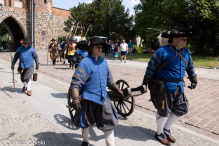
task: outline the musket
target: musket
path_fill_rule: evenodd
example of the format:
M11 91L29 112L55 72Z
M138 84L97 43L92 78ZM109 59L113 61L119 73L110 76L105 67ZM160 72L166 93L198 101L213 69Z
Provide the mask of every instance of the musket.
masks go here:
M15 91L15 86L16 80L14 78L14 69L12 69L12 73L13 79L12 80L14 87L14 93ZM11 55L11 63L13 60L12 53L10 53Z
M48 64L48 53L49 49L48 51L49 46L47 49L47 66Z
M61 63L62 65L62 50L59 50L60 57Z

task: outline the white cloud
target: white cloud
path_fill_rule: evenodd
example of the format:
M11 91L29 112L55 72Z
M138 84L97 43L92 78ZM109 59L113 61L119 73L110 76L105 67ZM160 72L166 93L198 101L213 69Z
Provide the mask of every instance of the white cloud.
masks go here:
M140 2L140 0L130 0L130 3L133 5L138 5Z
M88 4L92 3L94 1L90 0L92 1L85 2Z
M133 11L129 11L129 16L134 15L135 15L135 12Z

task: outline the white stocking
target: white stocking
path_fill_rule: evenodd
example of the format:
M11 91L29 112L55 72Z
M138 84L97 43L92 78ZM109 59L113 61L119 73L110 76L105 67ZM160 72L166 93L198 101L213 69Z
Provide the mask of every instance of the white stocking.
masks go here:
M157 133L159 136L162 132L163 133L164 126L167 120L167 117L163 117L157 113L156 115L157 129Z
M83 138L83 142L89 142L89 136L88 138L89 132L89 127L84 129L81 128Z
M170 130L173 124L178 121L181 117L182 116L176 116L172 111L169 115L168 119L164 127L166 130ZM168 131L167 131L164 133L168 134Z
M27 91L30 91L31 85L31 78L27 84Z
M27 83L25 82L23 82L25 88L26 86L27 88Z
M115 146L114 141L114 130L109 130L111 131L104 131L105 141L107 146Z

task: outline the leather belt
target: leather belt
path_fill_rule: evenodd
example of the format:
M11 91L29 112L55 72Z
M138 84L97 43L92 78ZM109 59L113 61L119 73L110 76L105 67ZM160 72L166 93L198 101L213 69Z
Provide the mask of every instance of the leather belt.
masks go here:
M158 79L161 81L168 82L180 82L185 80L183 79L175 81L170 81L156 76L153 78Z

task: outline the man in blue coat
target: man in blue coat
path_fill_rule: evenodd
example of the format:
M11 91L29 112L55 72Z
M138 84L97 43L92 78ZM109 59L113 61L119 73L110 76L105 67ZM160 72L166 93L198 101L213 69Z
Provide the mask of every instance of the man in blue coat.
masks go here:
M14 56L14 60L13 58L11 69L13 70L16 63L19 57L19 65L18 70L20 73L21 80L24 84L22 91L23 92L27 91L27 95L30 96L31 96L32 93L30 89L31 87L31 83L33 68L33 59L35 60L36 64L36 69L39 69L39 65L38 56L35 50L32 46L28 45L31 43L27 38L24 38L22 42L22 46L18 48Z
M75 65L75 67L76 69L80 61L84 58L88 56L87 48L88 46L88 41L84 40L80 40L82 41L78 42L75 48L77 49L73 57L73 58L72 62L73 61Z
M156 119L157 123L157 132L154 137L160 142L165 145L170 145L176 141L174 137L171 134L170 130L173 124L179 120L183 115L188 113L188 101L184 93L184 86L183 79L185 76L185 71L187 72L189 80L191 81L191 86L188 86L192 89L195 89L197 85L197 76L196 76L191 54L185 47L188 39L197 39L190 31L186 29L181 27L176 27L162 33L161 37L165 38L169 38L169 45L160 47L153 55L148 64L144 78L143 84L148 85L150 91L151 99L157 111Z
M96 123L97 128L104 131L105 140L107 146L114 146L114 129L118 124L118 118L114 109L111 104L109 97L107 96L106 87L116 92L120 97L124 97L122 92L113 80L112 74L109 68L108 64L106 60L100 56L103 48L108 47L108 45L98 37L94 37L89 40L88 47L88 51L89 55L87 57L83 58L76 69L72 79L70 92L73 99L72 107L77 111L74 118L74 122L77 126L82 128L83 141L81 146L89 146L88 132L89 134L89 127ZM82 107L80 103L80 99L84 100L83 101Z

